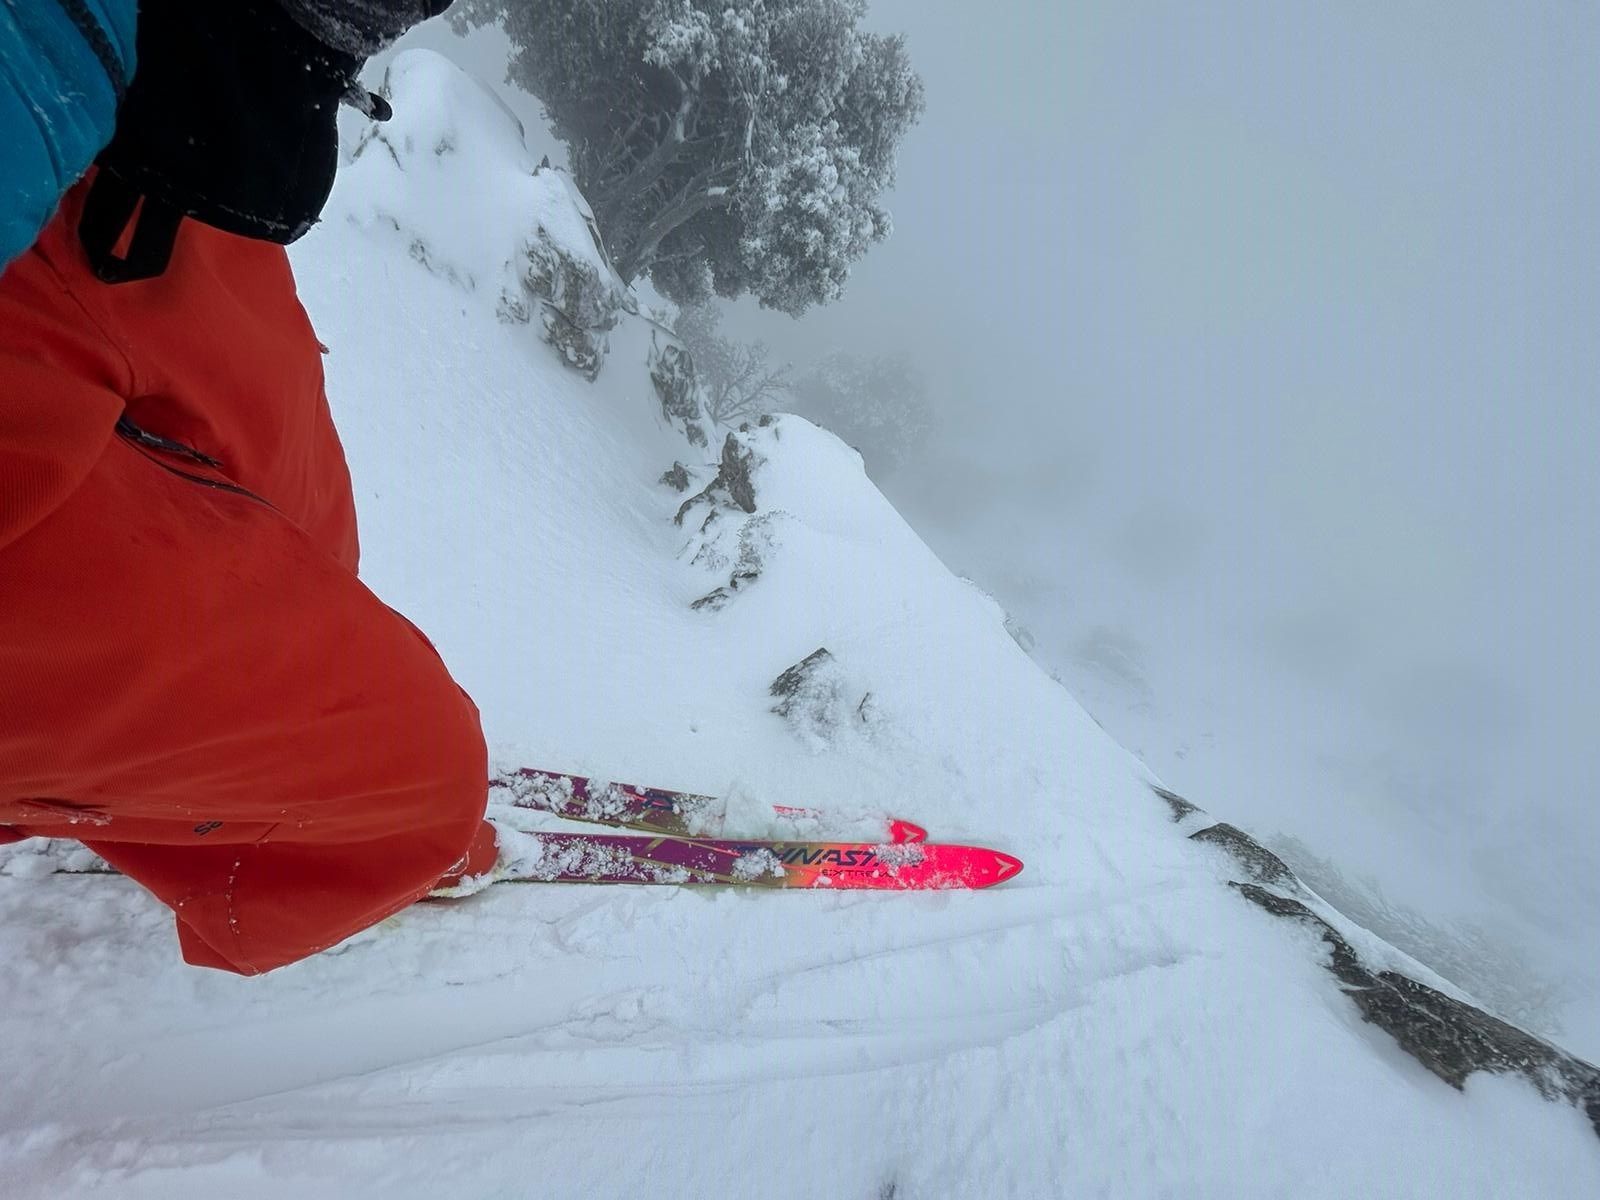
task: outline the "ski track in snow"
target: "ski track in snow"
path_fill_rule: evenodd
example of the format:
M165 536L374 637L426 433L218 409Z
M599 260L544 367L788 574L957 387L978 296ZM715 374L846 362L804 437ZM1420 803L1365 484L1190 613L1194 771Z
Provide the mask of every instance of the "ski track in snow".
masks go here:
M702 1197L713 1194L896 1200L1200 1197L1574 1197L1600 1195L1600 1148L1578 1112L1544 1103L1524 1082L1480 1077L1456 1094L1362 1021L1324 969L1317 939L1262 915L1221 886L1219 860L1182 840L1137 765L1015 647L992 600L949 574L863 476L857 456L830 436L790 417L752 434L761 513L781 513L761 576L716 614L688 607L722 579L692 562L697 535L671 521L682 498L656 482L677 459L708 483L721 442L694 450L663 420L644 368L649 329L624 319L596 385L568 373L528 327L497 324L489 297L458 283L498 277L520 234L487 180L525 172L475 87L424 56L396 100L394 136L457 147L456 155L368 156L346 168L324 222L294 250L304 299L328 345L329 392L353 466L369 585L426 629L481 709L496 761L843 812L890 810L927 825L937 840L987 843L1026 860L1021 877L986 893L838 894L527 885L414 908L318 957L252 981L181 966L167 915L121 878L0 876L0 1196L158 1198ZM873 721L858 720L852 692L830 737L805 739L771 712L770 681L822 645L851 687L871 691ZM429 260L455 269L430 275L408 252L409 239L438 232Z

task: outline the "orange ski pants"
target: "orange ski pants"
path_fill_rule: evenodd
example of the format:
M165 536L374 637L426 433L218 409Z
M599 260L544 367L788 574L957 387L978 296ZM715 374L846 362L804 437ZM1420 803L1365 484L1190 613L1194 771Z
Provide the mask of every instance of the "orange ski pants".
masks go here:
M320 347L297 297L283 250L185 222L169 270L158 279L109 287L92 278L74 232L84 185L78 186L34 249L0 275L0 840L39 836L77 838L172 908L187 962L256 975L324 949L422 897L444 874L493 861L492 831L482 824L488 766L476 709L423 636L357 580L354 506L345 463L323 393Z

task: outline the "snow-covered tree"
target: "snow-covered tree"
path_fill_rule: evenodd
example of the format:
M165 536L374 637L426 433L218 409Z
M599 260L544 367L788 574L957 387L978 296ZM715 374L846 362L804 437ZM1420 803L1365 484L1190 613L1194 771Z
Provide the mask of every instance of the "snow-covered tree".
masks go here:
M801 376L792 387L791 404L793 411L829 429L861 452L869 468L894 468L903 464L926 440L933 428L933 416L922 374L904 354L866 358L835 351Z
M725 337L720 332L721 313L713 304L704 304L682 308L674 323L674 330L690 353L703 394L705 411L718 425L731 426L767 413L789 386L789 366L772 363L768 346L760 341L744 343Z
M475 0L462 8L458 21L480 24L499 19L514 46L508 77L541 100L556 132L569 146L573 174L591 202L620 273L628 280L647 274L662 293L685 305L750 292L764 305L794 314L838 298L853 263L890 231L889 215L877 201L893 180L897 144L923 109L923 86L909 64L902 38L861 30L866 0Z

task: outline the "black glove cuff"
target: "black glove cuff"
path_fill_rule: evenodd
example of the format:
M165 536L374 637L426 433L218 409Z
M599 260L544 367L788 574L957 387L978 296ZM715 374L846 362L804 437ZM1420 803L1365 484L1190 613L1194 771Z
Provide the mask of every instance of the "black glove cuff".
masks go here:
M98 159L106 190L117 193L116 203L95 203L98 226L80 230L102 277L134 278L160 272L166 257L145 247L142 265L119 264L110 251L126 227L112 218L128 206L127 196L140 197L151 212L187 216L231 233L287 245L308 230L326 201L337 166L336 108L362 66L362 59L332 49L311 36L270 0L142 0L137 37L139 67L120 110L115 135ZM176 236L177 221L164 218Z
M384 49L415 24L438 15L450 6L450 0L278 0L286 12L304 28L324 43L346 52L368 57Z

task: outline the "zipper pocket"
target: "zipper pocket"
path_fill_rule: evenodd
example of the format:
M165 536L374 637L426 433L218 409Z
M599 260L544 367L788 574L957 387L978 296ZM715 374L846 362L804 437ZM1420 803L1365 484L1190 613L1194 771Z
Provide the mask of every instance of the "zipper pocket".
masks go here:
M116 434L135 448L147 459L168 472L200 485L242 496L276 510L274 505L259 495L225 479L216 479L182 469L151 452L182 458L201 467L221 472L222 462L183 443L147 431L136 425L124 415L119 418L115 427Z

